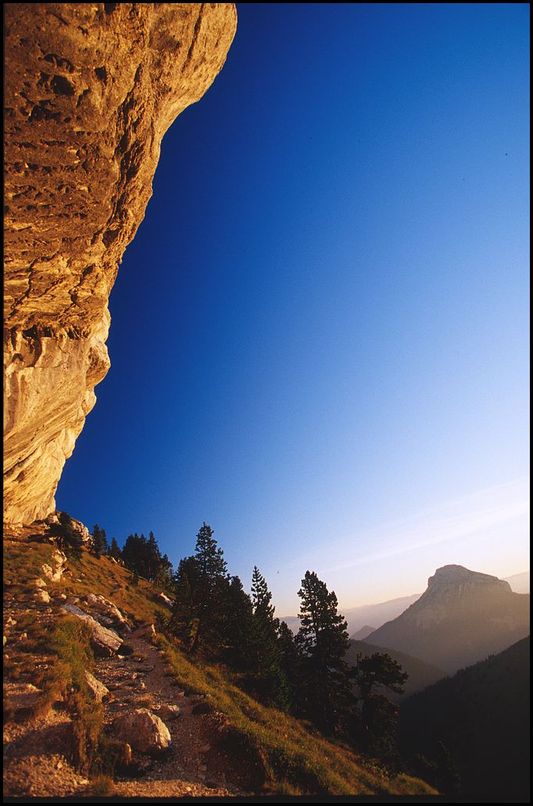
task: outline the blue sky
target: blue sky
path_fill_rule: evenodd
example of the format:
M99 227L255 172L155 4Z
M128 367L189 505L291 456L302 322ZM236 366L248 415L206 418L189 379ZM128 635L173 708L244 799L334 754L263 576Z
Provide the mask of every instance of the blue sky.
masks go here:
M279 615L297 611L299 582L307 569L316 570L346 607L421 591L435 568L448 562L507 577L528 567L529 303L529 9L527 5L241 4L236 38L220 75L202 100L184 112L166 135L146 217L125 256L111 298L110 373L96 390L98 400L61 479L56 505L92 526L96 521L121 543L130 532L153 532L174 563L193 550L196 532L204 519L212 525L233 571L247 584L256 563L271 585Z

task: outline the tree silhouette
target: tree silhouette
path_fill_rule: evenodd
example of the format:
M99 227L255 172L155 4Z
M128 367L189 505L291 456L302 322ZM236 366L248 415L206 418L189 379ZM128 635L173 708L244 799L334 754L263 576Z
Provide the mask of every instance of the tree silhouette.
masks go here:
M105 530L101 528L98 524L95 524L93 528L92 534L93 540L93 551L96 557L100 558L102 554L105 554L107 550L107 543L106 534Z
M255 691L261 699L282 708L287 709L290 702L289 684L283 668L282 657L282 649L278 638L279 620L274 616L275 608L271 605L272 595L268 588L266 581L256 566L254 566L252 578L251 595L253 614L251 640L251 653L255 675Z
M224 600L229 584L227 569L222 550L213 536L214 532L205 521L196 536L195 554L180 561L177 573L174 578L174 590L175 600L172 616L172 625L190 651L195 651L201 646L213 652L221 648L223 642L222 633L222 623L229 615L224 613Z
M352 736L363 751L378 757L393 767L397 765L399 756L398 749L398 726L399 708L380 692L384 689L397 693L402 693L408 676L402 669L401 665L387 654L378 652L365 657L358 653L355 669L355 680L360 692L360 704L359 719L353 723L354 730Z
M111 541L111 544L108 550L108 555L116 560L122 560L122 553L114 536Z
M201 576L206 580L211 582L219 577L227 575L227 566L223 557L223 553L222 549L218 547L217 541L213 537L214 532L208 524L204 521L196 537L195 557L198 564Z
M323 732L330 733L340 729L354 704L354 696L352 690L353 671L344 659L349 643L346 620L337 612L337 599L334 592L329 592L324 582L319 579L316 573L307 571L298 594L301 598L300 615L301 625L295 640L300 656L300 708Z

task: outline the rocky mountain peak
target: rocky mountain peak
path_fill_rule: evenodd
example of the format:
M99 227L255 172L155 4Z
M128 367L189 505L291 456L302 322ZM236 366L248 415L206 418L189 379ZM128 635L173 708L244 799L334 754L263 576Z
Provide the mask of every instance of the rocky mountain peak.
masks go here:
M457 595L468 590L498 589L505 591L512 592L509 583L494 576L478 572L472 571L462 566L458 565L450 564L437 569L434 575L428 578L428 588L426 593L437 594L443 594L450 593Z

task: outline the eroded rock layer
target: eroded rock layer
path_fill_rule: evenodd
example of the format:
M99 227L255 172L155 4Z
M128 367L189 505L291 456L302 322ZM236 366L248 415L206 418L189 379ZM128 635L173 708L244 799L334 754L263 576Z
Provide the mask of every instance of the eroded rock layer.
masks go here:
M6 3L5 32L5 248L4 521L13 525L43 518L55 508L54 495L63 467L95 401L94 388L110 368L106 343L110 320L107 303L122 255L144 216L163 135L178 114L205 93L224 63L237 26L234 4L114 3Z

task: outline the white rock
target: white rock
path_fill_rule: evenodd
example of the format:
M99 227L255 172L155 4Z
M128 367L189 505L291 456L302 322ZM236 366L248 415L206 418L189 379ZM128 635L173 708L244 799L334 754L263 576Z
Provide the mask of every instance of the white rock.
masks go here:
M42 589L47 587L46 583L42 578L38 578L34 580L34 587Z
M45 590L40 590L40 589L35 592L34 597L37 601L45 604L49 604L51 600L50 597L49 593Z
M173 600L168 597L165 593L162 592L158 595L158 599L168 606L171 607L173 606Z
M43 574L51 581L56 583L60 581L65 570L66 570L67 556L61 551L56 548L51 557L51 561L52 565L43 564L42 569Z
M109 693L109 689L100 681L89 672L85 670L85 677L87 684L89 690L95 700L100 703Z
M91 631L93 647L96 653L102 656L110 656L116 653L116 652L123 642L121 638L112 630L102 626L98 621L84 611L72 604L66 604L60 608L61 612L73 615L85 621L88 625Z
M113 731L116 736L130 744L133 749L143 753L159 752L168 748L171 742L171 735L165 723L157 716L145 708L140 708L117 718L113 724Z
M86 603L92 608L96 610L99 615L107 619L109 624L116 623L119 625L126 625L126 620L124 616L114 603L110 601L101 595L96 595L90 592L85 599Z

